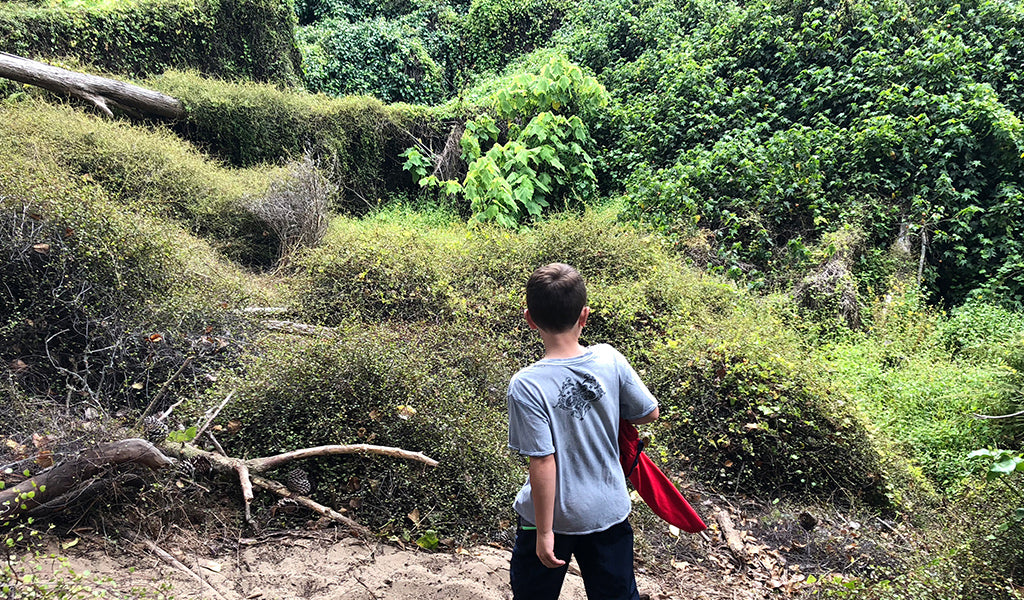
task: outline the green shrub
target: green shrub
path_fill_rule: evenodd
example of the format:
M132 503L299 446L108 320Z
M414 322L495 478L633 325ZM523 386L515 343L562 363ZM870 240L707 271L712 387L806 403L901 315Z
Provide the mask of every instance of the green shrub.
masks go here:
M175 220L193 233L209 240L227 257L248 265L261 266L271 265L276 257L278 241L274 235L268 235L269 228L246 207L246 198L263 195L272 182L286 177L283 170L272 168L255 168L242 171L226 169L208 159L165 129L138 127L88 116L68 107L55 107L40 101L29 101L0 109L7 126L0 139L25 155L44 156L71 174L98 185L113 198L132 210Z
M394 19L413 12L420 3L412 0L297 0L295 4L295 11L301 25L306 25L332 19L343 19L350 22L381 17L389 19Z
M509 375L492 366L488 353L461 330L447 331L391 323L385 326L363 323L342 327L338 339L309 341L279 335L262 341L245 373L223 383L222 390L237 389L236 399L221 414L220 419L241 421L240 433L222 440L232 455L258 456L325 444L367 443L419 451L441 462L435 469L389 457L356 456L312 461L307 468L318 485L312 496L329 505L354 507L349 514L364 525L392 534L419 526L462 537L468 531L499 528L499 520L508 518L512 499L523 475L518 463L508 453L502 436L504 393L495 391ZM419 524L403 517L415 509L423 516Z
M290 2L279 0L155 0L136 2L120 2L97 7L52 5L37 6L14 2L4 3L0 8L0 43L7 52L32 58L77 57L109 72L141 76L160 73L169 68L194 69L211 76L297 84L299 77L299 56L294 43L294 16Z
M854 598L866 600L905 600L961 598L967 600L1019 600L1023 597L1016 581L1023 563L1021 550L1024 546L1024 529L1011 519L1022 495L1019 475L1009 479L1006 486L971 479L955 502L939 513L927 512L934 531L930 533L928 543L933 550L917 559L917 564L906 572L882 581L836 578L830 581L825 578L819 593L825 598Z
M187 108L187 117L175 126L180 134L205 150L237 167L246 167L298 158L308 152L341 190L332 207L339 212L363 214L377 205L387 189L405 189L409 184L397 157L412 136L428 136L438 118L424 110L400 105L387 107L374 99L363 97L332 99L320 95L283 91L270 85L229 83L201 78L191 74L171 72L150 81L150 85L181 100Z
M322 247L297 257L294 264L298 279L297 299L304 317L320 324L335 325L354 318L370 322L389 321L446 321L451 313L451 290L447 275L436 259L437 246L429 245L414 231L392 228L363 227L337 219L329 231Z
M462 36L470 61L470 69L476 72L489 71L499 71L516 57L547 45L554 31L558 29L569 4L563 0L473 0L466 17Z
M439 102L445 95L446 87L442 70L417 39L413 30L396 22L379 18L351 23L338 19L322 21L299 29L297 38L303 54L303 75L306 86L309 90L334 96L355 95L370 95L389 103L400 102L431 104Z
M449 150L448 145L440 156L422 154L429 149L421 143L404 151L405 166L422 186L437 187L450 197L465 196L477 222L495 222L504 227L515 228L539 218L545 209L578 208L595 195L595 176L589 151L593 145L584 119L598 119L608 95L598 82L557 53L538 52L524 70L500 81L485 102L504 123L500 123L487 113L466 122L460 141L462 159L468 165L464 181L444 180L436 175Z
M1008 352L1018 345L1021 336L1024 332L1024 316L987 302L982 297L976 296L951 310L948 318L940 324L938 334L943 343L951 350L973 359L988 360L998 360L1006 358Z
M68 390L68 398L109 409L142 407L190 354L194 358L189 377L181 378L172 389L204 388L206 384L200 375L231 356L216 341L229 319L221 306L244 306L255 293L239 273L218 259L211 248L175 227L110 200L102 188L76 175L63 173L44 157L21 157L5 149L0 154L0 273L5 284L0 289L0 361L19 365L12 380L27 393L47 395L53 390Z
M938 328L943 319L932 309L928 309L915 295L894 295L875 304L874 336L854 336L831 347L828 352L837 385L847 393L870 420L874 428L902 446L902 450L939 489L955 490L969 470L967 454L979 446L999 444L1002 435L989 424L972 416L989 410L999 402L999 388L994 385L1004 373L998 365L974 362L952 355L944 348Z
M909 479L885 463L851 402L812 374L812 362L798 359L796 340L787 339L772 330L779 325L765 314L756 325L746 315L725 313L718 318L743 320L744 325L716 333L682 329L670 330L655 348L647 371L651 390L663 400L667 421L662 432L672 445L663 451L670 464L685 464L694 471L694 477L722 490L741 490L764 497L827 495L884 507L898 503L902 497L893 482Z

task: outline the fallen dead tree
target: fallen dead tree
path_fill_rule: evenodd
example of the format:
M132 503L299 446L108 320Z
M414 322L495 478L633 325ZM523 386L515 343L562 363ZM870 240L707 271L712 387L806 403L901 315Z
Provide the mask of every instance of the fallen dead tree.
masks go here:
M376 454L417 461L429 466L437 466L436 461L421 453L396 448L363 444L322 446L297 450L273 456L243 460L204 450L190 443L165 442L160 448L143 439L134 438L99 445L0 492L0 525L13 522L28 513L37 516L55 513L72 502L62 500L81 493L106 471L116 466L131 463L157 470L174 464L174 459L206 460L217 474L237 477L245 504L246 520L250 521L250 505L254 497L254 486L293 500L323 516L345 525L361 536L369 534L367 529L339 511L324 506L278 482L260 476L296 459L345 454Z
M184 106L179 100L156 91L112 79L71 71L0 51L0 77L40 87L56 93L79 98L91 104L108 117L113 117L112 106L134 117L139 118L147 115L175 119L183 117L185 113Z
M190 444L175 444L168 447L169 452L189 460L204 459L208 461L215 472L224 475L237 475L245 504L246 520L251 521L250 506L254 498L253 485L295 501L321 515L348 526L358 533L367 534L368 530L340 512L322 505L300 494L292 492L283 484L256 476L281 467L290 461L318 456L346 454L375 454L403 458L420 462L430 466L437 466L436 461L418 452L412 452L396 448L363 444L322 446L297 450L273 456L243 460L204 450Z

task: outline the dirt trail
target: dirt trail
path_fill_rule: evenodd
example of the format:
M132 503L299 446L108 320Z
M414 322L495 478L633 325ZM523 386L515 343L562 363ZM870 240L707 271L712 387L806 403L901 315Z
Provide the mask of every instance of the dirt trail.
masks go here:
M429 553L349 538L335 539L326 536L318 537L289 536L260 542L246 541L235 550L211 557L189 554L169 546L163 548L201 577L226 600L250 599L371 600L505 600L511 598L508 580L509 549L483 545L453 553ZM76 573L91 572L90 578L108 578L116 584L106 584L115 598L132 588L149 591L147 597L170 598L217 598L216 594L189 576L142 549L107 551L96 541L84 542L62 553L66 560L32 559L44 567L44 572L59 572L67 567ZM739 580L731 581L694 567L653 575L638 572L639 589L657 600L710 599L750 599L767 597ZM560 600L586 600L583 584L573 563Z

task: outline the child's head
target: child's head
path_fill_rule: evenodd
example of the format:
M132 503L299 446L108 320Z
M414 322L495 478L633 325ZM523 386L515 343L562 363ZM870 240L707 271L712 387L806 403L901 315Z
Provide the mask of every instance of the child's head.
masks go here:
M526 286L526 299L529 315L540 329L553 333L562 333L572 328L579 319L587 300L586 286L580 273L570 266L562 263L553 263L538 268L530 277Z

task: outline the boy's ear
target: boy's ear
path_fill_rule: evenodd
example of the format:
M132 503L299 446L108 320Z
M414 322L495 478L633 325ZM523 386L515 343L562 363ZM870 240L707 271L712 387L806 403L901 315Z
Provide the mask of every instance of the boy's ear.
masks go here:
M581 312L578 322L581 328L585 327L588 318L590 313L590 306L584 306Z
M526 320L530 329L535 330L539 330L539 328L535 322L530 314L529 309L524 309L524 317Z

